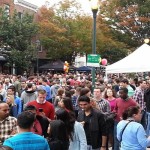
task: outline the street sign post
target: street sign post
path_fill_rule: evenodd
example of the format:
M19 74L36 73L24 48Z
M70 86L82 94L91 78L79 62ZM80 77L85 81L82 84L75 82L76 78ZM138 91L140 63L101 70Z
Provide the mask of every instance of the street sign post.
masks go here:
M88 54L87 57L87 66L96 67L100 67L100 62L101 58L99 54Z

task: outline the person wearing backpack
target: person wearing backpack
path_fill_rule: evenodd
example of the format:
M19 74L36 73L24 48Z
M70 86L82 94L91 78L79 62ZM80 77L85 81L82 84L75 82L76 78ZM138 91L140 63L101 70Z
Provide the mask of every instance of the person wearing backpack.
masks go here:
M149 146L150 146L150 136L148 137L147 138L146 133L142 125L139 123L142 117L142 115L141 110L139 106L132 106L125 110L122 116L123 120L118 123L117 128L117 138L121 144L121 150L146 150L146 147Z

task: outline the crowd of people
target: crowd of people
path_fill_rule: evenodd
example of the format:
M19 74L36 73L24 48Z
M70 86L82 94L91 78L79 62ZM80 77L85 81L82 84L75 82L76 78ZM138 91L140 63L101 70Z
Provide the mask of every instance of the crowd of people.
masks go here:
M107 80L103 78L103 76L99 74L96 75L96 81L94 89L92 89L92 79L91 74L87 74L83 73L79 74L70 73L66 74L49 74L42 74L39 76L29 76L31 77L12 75L7 75L1 74L0 77L0 149L27 150L103 150L107 150L111 147L114 150L145 150L150 144L150 79L147 77L146 79L135 77L134 79L130 79L126 76L111 75Z

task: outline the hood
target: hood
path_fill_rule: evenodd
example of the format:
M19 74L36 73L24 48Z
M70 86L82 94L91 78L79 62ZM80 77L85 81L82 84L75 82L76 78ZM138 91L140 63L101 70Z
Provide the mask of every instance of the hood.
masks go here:
M31 95L35 93L35 91L27 91L26 89L25 93L27 94L31 94Z

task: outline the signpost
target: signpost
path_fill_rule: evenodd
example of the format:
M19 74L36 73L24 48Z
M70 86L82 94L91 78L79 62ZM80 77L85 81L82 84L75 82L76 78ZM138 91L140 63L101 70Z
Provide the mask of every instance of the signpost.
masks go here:
M87 66L94 67L100 67L100 64L101 58L99 54L88 54L87 57Z

